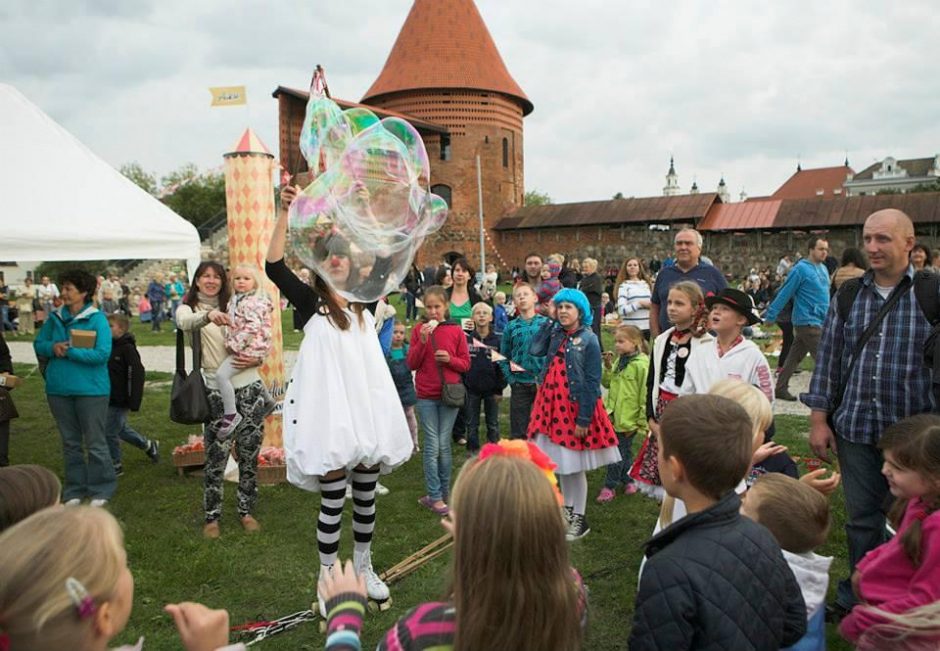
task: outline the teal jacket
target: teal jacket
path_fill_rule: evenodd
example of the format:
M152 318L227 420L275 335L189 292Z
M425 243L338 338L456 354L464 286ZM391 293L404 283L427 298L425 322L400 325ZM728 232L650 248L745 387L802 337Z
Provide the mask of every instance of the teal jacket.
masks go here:
M606 410L610 414L614 430L619 433L638 433L646 435L648 424L646 413L647 375L649 371L649 358L646 354L638 353L620 370L620 358L614 359L611 368L603 367L602 376L602 385L610 389L604 400Z
M501 341L500 352L506 359L499 362L500 367L509 385L520 384L535 384L545 365L545 357L531 354L530 347L533 339L543 325L550 322L546 317L537 314L528 320L518 317L510 321L504 330ZM511 369L510 361L515 363L526 371L515 371Z
M90 302L78 313L72 317L66 305L52 313L43 325L34 342L34 349L38 358L48 358L48 365L45 372L46 395L67 396L110 396L110 386L108 364L112 347L112 338L107 318ZM96 342L93 348L81 348L69 347L64 358L55 357L52 347L55 343L71 341L69 332L74 329L96 331Z

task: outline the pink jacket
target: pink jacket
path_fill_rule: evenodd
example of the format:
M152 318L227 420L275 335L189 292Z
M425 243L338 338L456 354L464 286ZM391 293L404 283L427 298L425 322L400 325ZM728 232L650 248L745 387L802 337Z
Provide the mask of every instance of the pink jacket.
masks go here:
M856 569L860 573L859 590L863 603L891 613L901 613L940 600L940 510L927 515L927 508L919 498L909 502L897 535L886 543L869 552L857 565ZM855 641L869 629L886 621L862 606L857 606L841 621L840 632L847 640ZM900 538L915 519L922 519L922 561L919 566L914 566L902 549Z
M263 359L267 355L271 347L272 331L271 314L273 310L273 304L265 295L255 292L233 296L229 303L228 313L232 324L226 329L225 340L226 348L233 354L242 354Z

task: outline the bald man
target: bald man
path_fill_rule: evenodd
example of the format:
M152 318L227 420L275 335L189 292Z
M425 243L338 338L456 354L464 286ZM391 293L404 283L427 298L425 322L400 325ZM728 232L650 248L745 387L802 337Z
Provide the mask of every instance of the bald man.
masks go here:
M864 246L872 268L856 281L846 281L838 292L857 292L845 320L839 314L838 297L833 301L825 321L810 390L800 398L811 410L810 444L816 454L827 461L831 450L837 454L841 468L848 519L846 526L850 575L864 554L886 541L884 509L889 498L888 484L881 472L883 458L877 444L884 429L905 417L934 410L931 372L923 363L923 347L932 327L917 303L913 289L914 271L908 257L915 243L914 228L909 216L898 210L890 209L875 212L866 219L863 232ZM836 603L828 609L831 620L840 618L857 602L848 578L839 583ZM895 291L900 297L860 351L856 351L861 335Z

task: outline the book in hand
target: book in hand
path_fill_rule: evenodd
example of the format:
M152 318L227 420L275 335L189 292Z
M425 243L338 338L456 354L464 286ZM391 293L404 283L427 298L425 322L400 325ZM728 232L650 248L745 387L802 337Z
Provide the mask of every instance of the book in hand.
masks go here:
M97 333L93 330L72 329L70 332L70 346L76 348L92 348L95 346Z

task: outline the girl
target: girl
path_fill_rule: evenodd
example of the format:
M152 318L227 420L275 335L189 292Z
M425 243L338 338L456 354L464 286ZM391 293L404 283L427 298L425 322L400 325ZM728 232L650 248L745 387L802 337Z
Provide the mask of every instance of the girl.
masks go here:
M568 540L580 539L590 531L585 515L587 496L586 472L621 460L617 438L601 399L601 357L599 343L591 329L592 313L585 295L578 290L565 288L554 295L553 302L558 318L547 322L534 337L530 349L533 355L550 355L550 360L540 374L539 386L526 435L548 454L557 466L565 502L565 510L570 522Z
M321 494L317 533L321 578L329 574L337 558L348 473L352 474L353 502L354 560L358 573L364 574L369 596L384 609L390 607L389 590L372 568L371 545L375 523L375 502L376 486L380 473L388 473L409 459L413 446L405 417L375 331L374 313L334 292L317 272L311 286L305 285L284 263L289 206L297 195L297 187L288 186L282 191L282 209L269 245L266 268L267 275L302 315L304 336L284 400L283 422L288 481L303 489ZM317 245L329 251L327 272L334 286L346 286L359 275L348 254L350 248L337 240L328 248L322 239ZM325 602L318 596L319 612L325 617Z
M417 410L425 435L424 439L423 462L427 493L418 503L440 515L448 514L447 498L449 493L452 461L451 450L451 433L459 408L446 405L441 400L443 385L461 383L461 375L470 368L469 350L464 332L457 324L448 320L446 291L440 286L431 286L424 291L425 320L413 329L410 347L407 354L407 366L416 373Z
M890 492L899 500L892 512L892 523L897 533L891 540L869 552L857 565L851 581L860 602L841 623L839 632L847 639L854 642L870 629L891 621L881 613L901 614L940 600L940 477L940 417L932 414L922 414L900 421L884 431L878 444L884 455L883 473L887 480ZM940 632L935 630L929 639L935 646L940 640Z
M649 432L630 471L630 476L638 482L638 488L642 492L662 502L664 492L660 482L657 459L657 438L658 422L666 405L677 397L685 376L685 365L691 352L712 339L705 329L706 311L702 291L698 284L692 281L682 281L671 286L667 299L667 316L673 326L658 336L654 343L650 370L647 380L646 416L648 420Z
M563 519L559 517L557 492L549 461L532 443L507 441L485 445L478 460L466 464L455 487L453 509L444 524L454 537L452 580L447 601L421 604L402 617L377 646L383 650L453 649L457 651L535 649L580 650L587 598L579 576L569 563ZM323 591L330 596L330 617L326 648L330 651L343 651L359 648L358 634L364 607L364 589L347 563L346 573L332 578Z
M605 353L602 384L610 389L605 399L605 405L617 435L619 449L622 460L608 466L604 486L596 498L598 502L605 503L614 499L617 486L623 486L625 494L635 494L638 488L628 474L632 464L632 442L637 433L646 434L648 429L646 414L647 375L649 368L649 359L645 352L646 342L641 331L633 325L621 325L615 332L615 342L616 362L613 353Z
M119 524L106 510L87 507L53 507L34 514L0 535L0 631L0 648L5 648L3 636L11 649L42 649L46 651L106 651L109 642L124 630L132 609L134 580L128 568L122 532ZM190 651L245 651L243 644L228 646L228 613L223 610L212 611L197 603L169 604L164 608L175 620L184 648ZM135 646L120 647L124 651L141 651L142 637Z
M271 346L272 333L271 316L273 305L260 283L257 270L249 265L237 265L233 271L232 278L235 293L228 305L228 325L225 336L225 347L229 354L217 368L216 377L223 404L224 413L217 435L220 440L225 441L243 420L236 410L235 392L231 378L242 370L232 365L239 356L255 358L261 361L267 356ZM273 399L269 406L273 408Z
M415 415L415 405L417 400L413 377L406 360L409 348L405 343L406 335L406 329L404 324L400 322L395 322L389 351L386 359L402 405L412 438L414 452L421 452L418 440L418 427Z
M632 256L625 261L618 274L615 284L617 288L617 309L624 323L639 328L643 333L646 340L650 339L649 312L651 304L651 287L647 273L641 260Z

